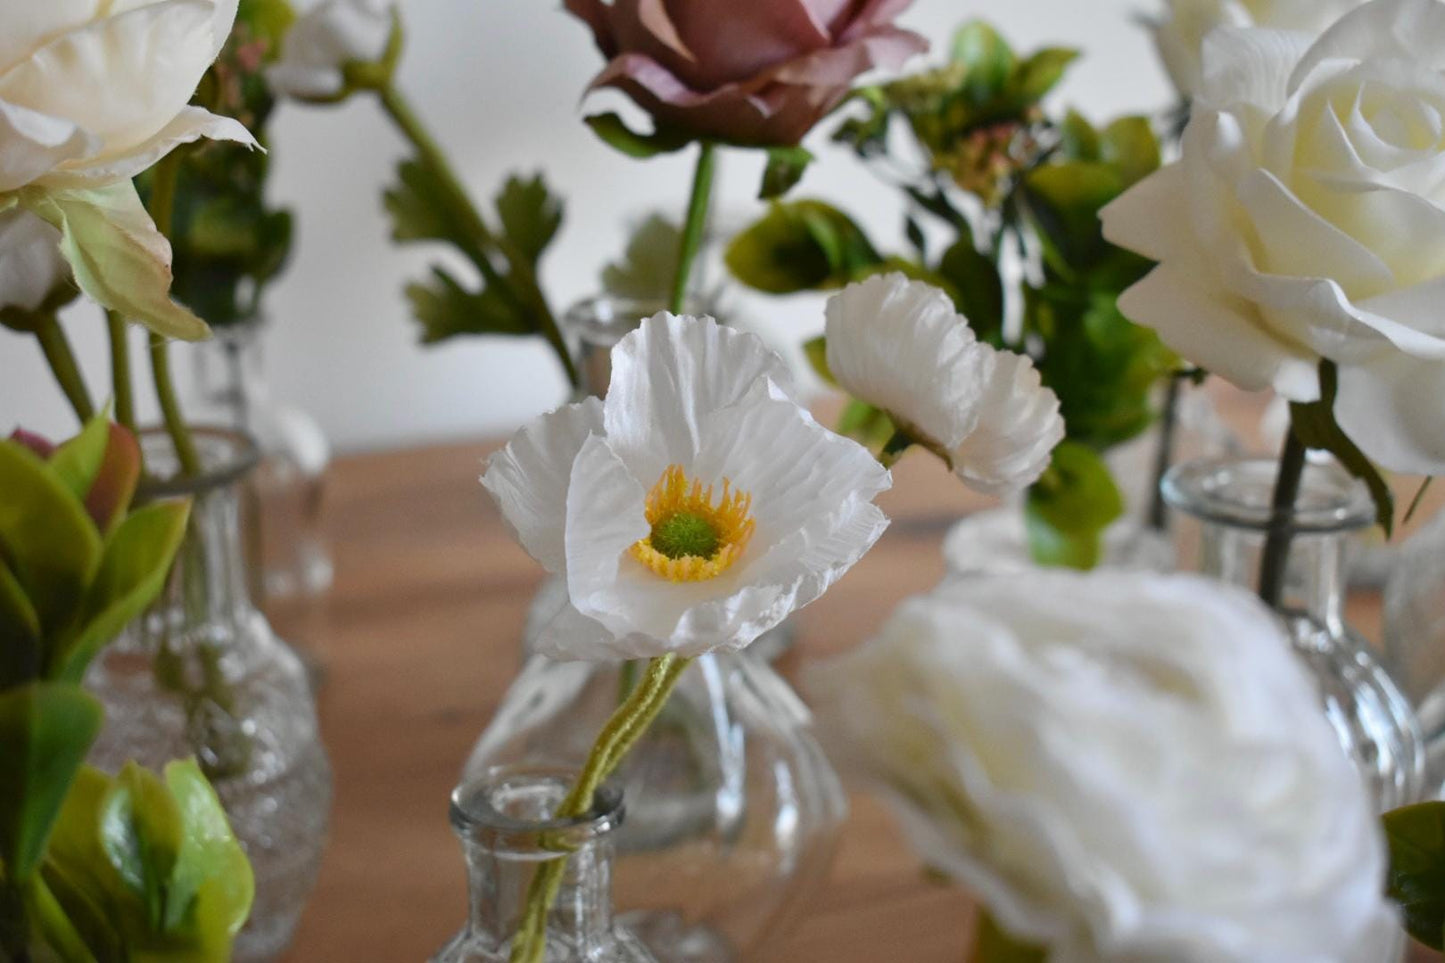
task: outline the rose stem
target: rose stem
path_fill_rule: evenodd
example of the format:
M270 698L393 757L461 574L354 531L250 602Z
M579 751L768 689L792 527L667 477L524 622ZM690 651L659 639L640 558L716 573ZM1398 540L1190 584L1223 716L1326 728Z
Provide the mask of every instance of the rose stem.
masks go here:
M710 205L715 168L716 150L714 143L703 141L700 145L689 204L679 250L679 254L670 307L673 314L682 314L686 306L687 294L694 263L701 245Z
M200 462L192 437L181 412L175 390L169 362L168 343L164 336L150 332L149 347L155 389L167 431L171 438L182 474L189 476L199 474ZM150 203L150 214L158 230L168 237L171 231L178 177L182 156L179 150L174 150L155 166Z
M578 819L591 811L597 789L613 773L659 713L692 660L671 654L650 660L642 681L616 711L598 736L576 782L553 815L554 820ZM510 953L510 963L540 963L545 954L546 920L560 887L566 863L565 856L541 864L529 885L525 907Z
M110 348L112 387L117 422L135 434L136 426L131 375L130 348L124 319L115 310L106 310L106 317Z
M1298 495L1305 465L1307 448L1298 438L1292 426L1287 433L1274 489L1267 536L1262 556L1259 584L1259 597L1274 609L1280 605L1293 532L1293 511Z
M465 252L478 268L489 286L537 319L539 330L558 358L572 387L581 387L581 376L562 336L555 317L542 292L531 263L507 238L494 233L482 217L436 141L422 124L418 116L394 85L388 82L375 88L383 108L417 152L419 160L427 166L452 198L473 239ZM503 277L486 253L488 247L501 251L511 268L512 280Z
M1168 377L1165 402L1160 418L1161 427L1152 480L1151 498L1148 519L1149 528L1162 532L1167 528L1167 507L1162 494L1162 482L1173 462L1176 433L1182 390L1183 375L1172 373Z
M58 383L82 424L87 422L94 416L94 407L70 345L53 312L42 317L35 333L47 361Z

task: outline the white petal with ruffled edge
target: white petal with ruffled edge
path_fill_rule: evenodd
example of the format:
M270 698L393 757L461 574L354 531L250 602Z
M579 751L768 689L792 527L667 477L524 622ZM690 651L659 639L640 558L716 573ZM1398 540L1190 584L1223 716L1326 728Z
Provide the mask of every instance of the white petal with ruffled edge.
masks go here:
M984 363L978 366L983 387L980 407L983 413L975 431L949 453L954 472L974 489L990 494L1003 494L1029 486L1038 480L1050 462L1053 450L1065 437L1065 427L1056 393L1042 386L1040 374L1027 357L979 344Z

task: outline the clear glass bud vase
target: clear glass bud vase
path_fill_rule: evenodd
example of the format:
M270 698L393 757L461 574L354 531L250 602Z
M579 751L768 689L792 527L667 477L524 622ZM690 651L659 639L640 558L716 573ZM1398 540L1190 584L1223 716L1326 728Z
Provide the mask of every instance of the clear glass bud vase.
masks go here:
M1367 641L1345 623L1346 566L1353 536L1374 524L1374 509L1367 491L1338 465L1311 463L1306 467L1297 504L1284 523L1292 534L1279 613L1295 648L1319 686L1325 712L1342 745L1359 766L1381 812L1420 800L1425 784L1425 753L1419 723L1405 696L1376 659ZM1198 571L1253 591L1257 588L1266 537L1271 528L1271 503L1278 463L1269 459L1230 458L1192 462L1176 467L1164 479L1164 494L1172 507L1199 525L1180 534L1197 542Z
M615 902L624 919L662 959L700 963L756 959L783 936L826 877L847 807L839 779L812 735L809 713L786 683L765 662L745 653L705 655L687 671L668 703L615 777L628 799L629 819L616 836ZM594 740L633 679L633 667L598 663L556 663L538 655L528 661L465 767L467 781L479 778L498 766L518 764L571 771L581 767Z
M598 792L592 812L580 819L558 820L551 816L570 787L573 772L503 768L462 784L452 795L451 822L461 841L467 866L469 902L468 920L459 934L432 959L432 963L507 963L535 874L548 862L561 858L568 861L546 927L546 963L656 963L657 959L613 915L611 896L614 839L624 816L621 793L607 786Z
M1440 513L1402 545L1394 557L1384 593L1385 647L1386 663L1416 709L1427 746L1427 793L1431 799L1445 798L1445 512Z
M331 772L319 736L315 706L303 666L252 603L242 537L240 488L259 458L255 445L243 435L199 428L194 435L203 470L195 477L179 477L173 448L164 432L148 432L141 437L147 469L158 481L144 481L138 499L192 498L189 528L163 592L151 609L127 628L94 662L85 683L105 706L105 726L91 754L91 763L114 772L130 758L157 769L169 760L194 756L212 781L253 866L257 889L250 919L236 942L234 959L240 963L275 959L288 943L316 877L327 830L331 792Z

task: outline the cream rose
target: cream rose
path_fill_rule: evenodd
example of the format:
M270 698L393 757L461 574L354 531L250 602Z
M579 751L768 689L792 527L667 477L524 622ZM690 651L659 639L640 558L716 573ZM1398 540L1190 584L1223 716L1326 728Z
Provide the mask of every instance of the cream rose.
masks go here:
M40 308L57 288L69 281L71 271L59 252L60 232L30 212L16 209L0 215L0 312L9 307L28 313Z
M1273 388L1295 402L1320 398L1319 363L1323 358L1339 365L1336 419L1356 444L1386 469L1430 475L1445 471L1445 339L1440 306L1445 295L1445 4L1435 0L1375 0L1346 16L1314 43L1304 34L1222 28L1206 42L1204 83L1183 141L1182 159L1144 180L1102 212L1106 238L1161 263L1120 299L1121 311L1157 331L1181 355L1247 389Z
M1053 963L1385 963L1397 934L1396 916L1383 894L1386 849L1363 783L1324 717L1314 688L1269 612L1249 594L1198 577L1050 571L1019 578L963 579L902 605L875 640L849 656L814 669L807 680L823 733L839 762L871 779L894 804L916 849L932 865L971 886L1001 926L1023 942L1042 946Z

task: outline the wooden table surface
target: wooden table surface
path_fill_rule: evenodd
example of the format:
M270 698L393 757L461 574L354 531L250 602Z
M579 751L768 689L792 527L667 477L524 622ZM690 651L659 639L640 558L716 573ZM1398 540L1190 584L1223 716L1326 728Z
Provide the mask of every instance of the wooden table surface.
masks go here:
M477 481L488 446L478 443L342 458L335 465L328 483L327 523L336 561L335 589L311 610L274 612L283 635L313 648L325 673L320 695L322 724L335 772L335 802L324 868L286 963L423 961L459 928L465 913L464 862L446 818L447 800L471 745L484 728L516 670L525 610L542 571L513 543ZM971 921L964 894L927 881L886 813L872 800L857 795L832 877L778 959L798 963L958 963L965 958ZM825 597L799 614L803 658L848 648L868 638L898 601L935 583L944 570L938 548L948 525L981 503L925 455L905 458L881 504L894 522L877 547ZM1366 599L1354 614L1361 624L1375 621L1375 607Z

